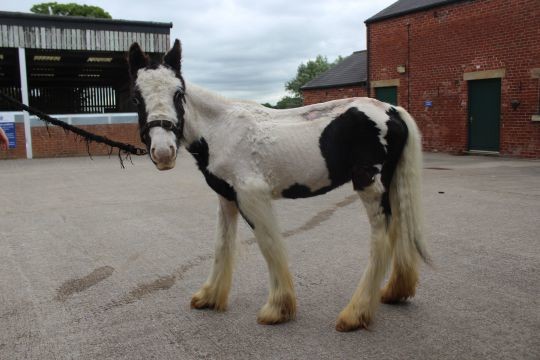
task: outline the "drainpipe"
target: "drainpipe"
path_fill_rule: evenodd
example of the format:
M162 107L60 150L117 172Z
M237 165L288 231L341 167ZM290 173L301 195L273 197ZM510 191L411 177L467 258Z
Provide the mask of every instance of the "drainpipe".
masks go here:
M410 112L410 101L411 97L410 84L410 74L411 70L410 59L410 23L407 23L407 75L407 111Z
M18 49L19 66L20 74L20 87L21 91L22 103L26 105L29 105L28 87L27 76L26 62L25 49L20 47ZM29 113L23 110L24 127L25 131L25 135L26 153L27 159L32 159L33 157L31 127Z
M370 29L368 24L366 24L367 43L366 44L366 67L367 75L366 73L367 79L366 83L367 89L367 97L371 97L370 73Z

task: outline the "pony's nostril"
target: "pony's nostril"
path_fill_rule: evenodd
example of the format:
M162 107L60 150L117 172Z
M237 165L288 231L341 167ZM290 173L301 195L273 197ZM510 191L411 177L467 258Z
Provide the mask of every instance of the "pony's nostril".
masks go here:
M170 148L171 152L171 156L174 156L175 154L175 147L171 145Z
M155 152L156 148L154 147L152 147L151 150L151 154L154 158L155 156Z

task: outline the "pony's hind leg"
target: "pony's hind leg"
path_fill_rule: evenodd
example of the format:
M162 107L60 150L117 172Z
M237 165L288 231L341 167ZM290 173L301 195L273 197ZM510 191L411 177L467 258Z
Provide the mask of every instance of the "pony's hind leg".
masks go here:
M272 209L270 194L266 185L258 182L250 182L246 187L238 190L239 207L246 220L251 225L261 251L266 261L269 270L270 286L268 300L258 313L257 321L261 324L273 324L282 323L294 319L296 314L296 299L291 275L288 269L287 256L278 225Z
M232 281L232 276L234 265L235 242L238 216L238 209L235 202L229 201L219 196L218 222L217 229L217 239L215 251L215 257L209 277L201 289L194 294L191 301L191 307L199 309L205 308L209 308L221 311L226 309L228 301L228 296Z
M398 232L400 218L399 217L399 211L392 211L392 219L390 227L390 240L393 251L392 272L386 285L381 292L381 302L391 304L402 302L414 296L417 283L418 283L418 257L416 250L400 238Z
M371 321L380 300L380 285L385 275L391 255L391 248L387 231L386 216L382 207L381 202L382 196L385 190L380 180L380 175L376 175L372 184L358 192L365 206L369 219L371 227L370 258L366 269L355 292L347 306L343 309L338 318L336 325L336 330L341 331L351 331L360 328L366 328Z

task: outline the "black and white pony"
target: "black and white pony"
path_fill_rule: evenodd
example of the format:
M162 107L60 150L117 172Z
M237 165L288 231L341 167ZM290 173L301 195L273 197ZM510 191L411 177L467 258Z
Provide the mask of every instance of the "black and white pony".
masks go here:
M369 98L351 98L287 110L270 109L253 102L229 100L185 81L181 73L181 44L177 39L160 64L151 63L136 42L130 48L128 58L138 112L141 136L156 167L161 170L173 169L179 145L183 145L191 153L210 188L217 193L219 200L217 242L215 257L209 277L192 298L191 306L198 309L209 308L221 311L226 310L232 277L238 213L251 227L269 268L270 288L268 300L257 315L260 324L283 323L296 317L296 298L282 237L272 209L272 200L280 198L303 198L323 194L350 181L363 202L372 228L370 260L352 299L339 315L336 326L338 331L348 331L368 326L379 302L394 303L414 296L418 277L418 259L428 260L428 254L422 237L420 199L421 151L420 135L414 121L404 109ZM393 272L381 293L380 286L391 261Z

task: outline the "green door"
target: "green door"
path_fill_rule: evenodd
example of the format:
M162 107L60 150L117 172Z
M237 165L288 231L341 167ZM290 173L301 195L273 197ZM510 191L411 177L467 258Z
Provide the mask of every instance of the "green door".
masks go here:
M379 100L393 105L397 105L397 87L395 86L391 86L389 87L376 87L375 90L375 98Z
M469 150L499 151L500 127L500 123L501 79L493 79L468 81L469 99Z

